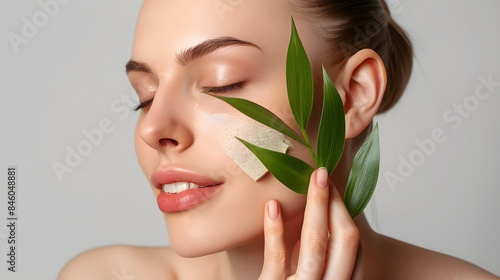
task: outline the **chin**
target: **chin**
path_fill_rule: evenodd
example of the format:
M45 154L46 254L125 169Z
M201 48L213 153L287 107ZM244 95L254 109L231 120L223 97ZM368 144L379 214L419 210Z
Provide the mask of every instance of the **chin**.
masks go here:
M199 216L188 212L180 213L174 217L167 215L165 216L169 237L171 249L179 256L187 258L193 258L205 256L218 253L249 244L256 240L261 240L263 236L263 220L262 215L255 215L234 220L230 218L220 219ZM246 220L246 223L241 223L241 219Z
M171 248L175 253L181 257L186 258L196 258L205 256L213 254L224 251L225 250L211 250L207 248L196 248L195 249L193 245L185 244L181 244L172 243Z
M214 254L219 253L238 246L240 244L236 244L228 240L224 240L224 238L220 238L214 242L214 241L203 238L197 237L199 238L181 238L181 241L174 238L171 239L171 249L178 255L185 258L194 258L201 257Z
M216 242L205 241L201 243L199 242L177 242L171 241L171 249L178 255L185 258L194 258L206 256L215 254L237 248L241 246L243 247L247 244L252 244L253 247L257 245L252 243L257 240L259 244L263 244L261 241L264 239L262 234L255 237L239 241L231 240L223 240L222 238Z

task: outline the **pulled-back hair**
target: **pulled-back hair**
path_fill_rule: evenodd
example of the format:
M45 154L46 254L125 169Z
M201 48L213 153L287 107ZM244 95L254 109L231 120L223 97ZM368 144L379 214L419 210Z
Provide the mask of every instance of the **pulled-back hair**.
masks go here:
M371 49L378 53L385 65L388 81L384 96L378 112L382 113L390 109L400 98L409 80L412 67L412 45L406 34L392 19L386 3L382 0L310 0L300 1L295 0L294 2L300 13L306 15L318 28L318 32L323 39L327 46L326 61L322 61L327 67L337 72L344 67L347 59L362 49Z

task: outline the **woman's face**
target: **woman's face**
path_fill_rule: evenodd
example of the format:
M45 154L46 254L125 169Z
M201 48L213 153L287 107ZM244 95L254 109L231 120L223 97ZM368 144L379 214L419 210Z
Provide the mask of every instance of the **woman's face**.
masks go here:
M166 221L172 248L184 256L197 256L216 252L244 244L260 236L263 230L264 204L271 199L277 199L281 204L285 222L302 216L306 198L289 190L268 173L256 182L238 166L228 152L228 146L237 147L226 137L237 130L250 138L262 134L262 129L251 125L251 121L223 102L205 93L207 92L251 100L269 109L296 129L288 104L285 76L285 61L291 25L291 13L281 1L259 0L246 1L224 0L191 1L181 0L146 0L139 15L133 47L132 62L128 64L128 75L142 102L153 100L142 108L135 132L136 153L143 171L150 182ZM288 153L312 163L307 149L293 141ZM177 188L195 188L175 194L167 194L160 189L163 185L178 182ZM298 30L306 45L313 40L302 34L310 33L307 24L297 21Z

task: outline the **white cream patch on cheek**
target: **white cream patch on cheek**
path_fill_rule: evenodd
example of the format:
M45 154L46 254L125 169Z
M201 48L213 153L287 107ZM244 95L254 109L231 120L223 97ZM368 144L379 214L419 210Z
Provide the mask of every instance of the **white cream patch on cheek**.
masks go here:
M235 137L240 138L254 145L271 150L284 153L292 146L283 134L245 116L222 114L218 114L206 115L207 120L216 126L216 134L223 147L225 153L236 162L239 167L255 181L257 181L265 175L268 171L267 169L256 156Z

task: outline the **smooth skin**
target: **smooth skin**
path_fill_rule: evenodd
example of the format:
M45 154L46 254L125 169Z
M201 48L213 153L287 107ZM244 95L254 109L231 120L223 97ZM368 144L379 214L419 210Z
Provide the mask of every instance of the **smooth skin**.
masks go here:
M132 59L145 67L133 69L127 73L131 83L138 93L141 102L150 101L141 111L136 128L136 153L143 172L149 181L157 168L177 168L222 181L221 191L197 208L182 212L164 215L172 248L149 248L118 245L94 249L79 255L65 266L58 279L62 280L97 279L218 279L426 279L500 279L471 264L379 235L372 230L362 214L353 222L341 199L349 168L359 143L353 139L369 126L380 105L387 82L384 64L373 50L361 50L349 59L340 73L330 73L344 103L347 141L343 156L334 174L329 177L321 167L312 174L307 196L293 193L268 174L256 183L237 167L218 145L211 126L202 116L219 113L238 114L235 110L203 92L205 87L217 87L244 81L243 85L223 94L249 99L271 110L291 126L298 130L287 104L285 74L285 62L292 15L296 20L297 27L316 74L320 73L321 55L326 48L316 36L314 27L309 21L294 15L284 0L233 1L241 4L222 14L214 8L214 1L160 0L145 0L136 28ZM178 54L204 41L229 36L252 44L222 47L186 63L179 63ZM294 142L289 154L313 164L307 149ZM308 135L316 135L318 122L318 108L314 108ZM153 187L156 196L160 191Z
M413 246L367 231L368 224L362 217L356 221L357 228L350 218L338 192L333 188L325 188L324 169L313 172L308 194L308 201L304 223L301 250L298 266L302 266L294 275L286 277L286 254L282 218L278 204L271 206L276 201L269 201L266 206L265 215L265 233L264 266L258 279L387 279L441 279L445 280L478 279L500 279L495 276L471 264L455 258ZM59 276L58 280L83 280L92 279L101 280L149 279L153 280L170 279L242 279L230 272L227 255L223 252L196 258L182 258L169 248L138 247L117 245L94 249L79 255L66 265ZM361 231L362 252L357 255L358 239ZM327 229L331 235L329 239L324 235Z

